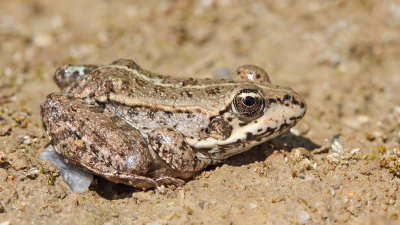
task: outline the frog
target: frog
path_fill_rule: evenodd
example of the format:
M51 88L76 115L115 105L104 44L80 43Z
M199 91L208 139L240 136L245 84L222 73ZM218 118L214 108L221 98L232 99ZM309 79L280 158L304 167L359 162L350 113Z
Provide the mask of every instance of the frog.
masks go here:
M48 94L40 108L43 127L49 139L49 144L68 162L88 172L116 183L121 183L144 189L166 185L182 186L186 182L211 165L222 163L229 157L244 152L281 134L294 126L305 114L307 106L303 97L290 88L272 84L266 71L254 65L241 65L234 71L229 79L199 78L192 76L181 77L158 74L144 69L132 60L126 59L119 59L107 65L65 65L57 69L53 77L61 91Z

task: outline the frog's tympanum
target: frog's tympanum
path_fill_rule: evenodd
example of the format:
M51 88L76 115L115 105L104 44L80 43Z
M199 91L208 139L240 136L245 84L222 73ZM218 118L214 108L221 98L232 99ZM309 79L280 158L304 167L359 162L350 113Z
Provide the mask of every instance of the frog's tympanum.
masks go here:
M108 65L101 66L91 65L73 66L69 65L59 68L55 74L55 80L62 92L49 94L41 105L41 116L44 128L55 150L69 162L85 170L114 182L123 183L137 187L147 188L166 184L181 185L183 181L195 175L208 166L218 163L227 158L245 151L280 134L296 124L306 112L306 105L302 97L291 89L271 84L267 73L261 68L251 65L240 66L234 73L235 78L231 80L215 79L178 78L156 74L143 69L131 60L120 59Z

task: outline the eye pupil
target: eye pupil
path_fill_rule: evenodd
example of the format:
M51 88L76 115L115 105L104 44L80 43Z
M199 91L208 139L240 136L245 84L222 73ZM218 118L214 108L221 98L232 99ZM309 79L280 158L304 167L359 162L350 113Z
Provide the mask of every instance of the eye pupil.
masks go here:
M243 104L250 107L251 106L253 106L255 104L256 100L254 97L250 96L245 96L247 97L243 98Z

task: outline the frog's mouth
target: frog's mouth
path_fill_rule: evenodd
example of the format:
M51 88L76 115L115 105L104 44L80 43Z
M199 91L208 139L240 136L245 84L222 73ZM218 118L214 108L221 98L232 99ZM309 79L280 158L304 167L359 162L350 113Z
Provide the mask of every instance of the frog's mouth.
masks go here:
M232 124L232 134L226 140L219 140L212 137L209 137L203 140L187 140L188 143L194 148L198 150L197 156L203 158L224 159L245 151L257 145L267 141L281 134L296 124L304 115L306 111L306 107L305 104L297 105L284 105L277 103L272 106L271 104L261 117L245 124L239 122Z

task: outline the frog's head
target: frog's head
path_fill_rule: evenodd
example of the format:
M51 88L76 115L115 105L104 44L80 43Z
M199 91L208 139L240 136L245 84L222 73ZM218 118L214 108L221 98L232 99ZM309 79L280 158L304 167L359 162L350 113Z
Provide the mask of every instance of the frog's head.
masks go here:
M226 109L217 116L211 119L208 131L210 135L207 139L197 142L194 147L200 150L198 156L201 157L209 157L217 159L223 159L247 150L254 146L273 138L294 126L304 115L306 111L306 104L303 98L290 88L272 85L269 80L268 75L260 73L263 76L252 76L248 71L245 77L238 84L227 97L225 101ZM261 79L249 79L257 77Z

